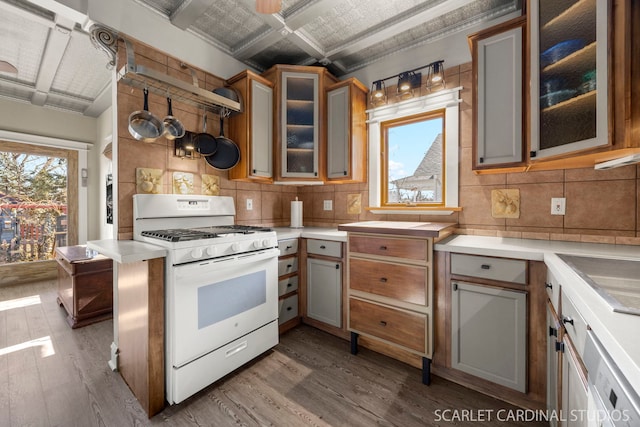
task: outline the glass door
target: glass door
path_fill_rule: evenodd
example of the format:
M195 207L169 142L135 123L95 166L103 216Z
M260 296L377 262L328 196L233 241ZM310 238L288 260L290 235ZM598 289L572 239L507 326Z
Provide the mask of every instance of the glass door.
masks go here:
M529 2L530 9L531 49L531 160L554 156L609 144L608 116L608 0L542 0Z
M282 77L283 96L282 115L282 177L317 178L318 172L318 74L283 72Z

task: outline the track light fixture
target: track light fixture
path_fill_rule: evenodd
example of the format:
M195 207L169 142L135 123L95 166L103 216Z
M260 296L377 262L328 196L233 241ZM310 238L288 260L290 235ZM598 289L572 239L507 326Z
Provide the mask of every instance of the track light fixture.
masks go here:
M425 77L426 75L425 88L430 91L435 87L439 85L443 88L445 87L444 72L444 60L439 60L424 66L416 68L412 70L402 72L397 75L390 76L373 82L370 94L371 104L375 106L386 103L387 99L387 94L385 81L397 78L396 96L402 99L407 99L413 97L416 89L420 89L422 82L422 73L417 71L426 69Z

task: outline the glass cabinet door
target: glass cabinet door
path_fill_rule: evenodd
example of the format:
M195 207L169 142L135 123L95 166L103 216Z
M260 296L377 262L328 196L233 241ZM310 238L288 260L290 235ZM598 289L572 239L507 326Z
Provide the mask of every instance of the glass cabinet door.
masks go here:
M318 75L314 74L287 72L282 72L282 79L282 154L282 177L316 178L318 175Z
M531 42L531 86L530 90L531 130L531 160L568 153L609 144L608 118L608 0L541 0L528 2L529 9Z

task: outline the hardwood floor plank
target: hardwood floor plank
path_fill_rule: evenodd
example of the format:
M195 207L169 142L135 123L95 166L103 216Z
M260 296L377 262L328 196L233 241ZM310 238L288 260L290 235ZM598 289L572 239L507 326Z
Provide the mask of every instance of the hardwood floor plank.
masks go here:
M0 356L0 427L43 426L146 426L169 425L173 427L217 426L310 426L315 427L338 426L414 426L449 425L479 427L495 426L495 422L436 421L435 410L514 410L512 406L436 377L429 386L422 385L420 370L367 349L361 349L357 356L351 355L348 342L304 324L286 333L275 348L178 405L169 406L150 420L119 374L110 370L107 364L113 333L113 320L108 320L73 330L66 323L64 310L57 306L55 282L47 282L0 288L0 302L38 295L41 303L23 307L0 310L0 349L15 349ZM27 348L10 347L48 336L52 343L38 342ZM505 422L500 426L538 427L545 424Z

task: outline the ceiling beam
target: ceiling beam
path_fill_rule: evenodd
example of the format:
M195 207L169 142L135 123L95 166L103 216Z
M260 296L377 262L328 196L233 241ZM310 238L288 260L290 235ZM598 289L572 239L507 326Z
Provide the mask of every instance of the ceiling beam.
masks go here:
M194 25L196 21L211 5L212 1L208 0L183 0L179 7L173 12L169 18L171 23L179 28L185 30Z
M340 47L327 52L326 57L331 61L362 51L369 47L396 36L414 27L437 18L447 13L474 2L476 0L448 0L431 7L419 6L394 17L390 21L384 22L375 27L367 30L368 35L360 36L356 36L352 41L344 43Z
M293 30L297 30L319 16L321 16L331 9L342 4L345 0L318 0L297 12L293 13L290 17L288 15L285 19L287 26Z
M53 82L71 37L72 30L63 26L58 24L69 25L70 21L65 18L56 19L56 25L49 31L49 35L40 64L37 78L35 84L36 91L32 97L32 102L36 105L43 105L46 100L46 93L50 91Z

